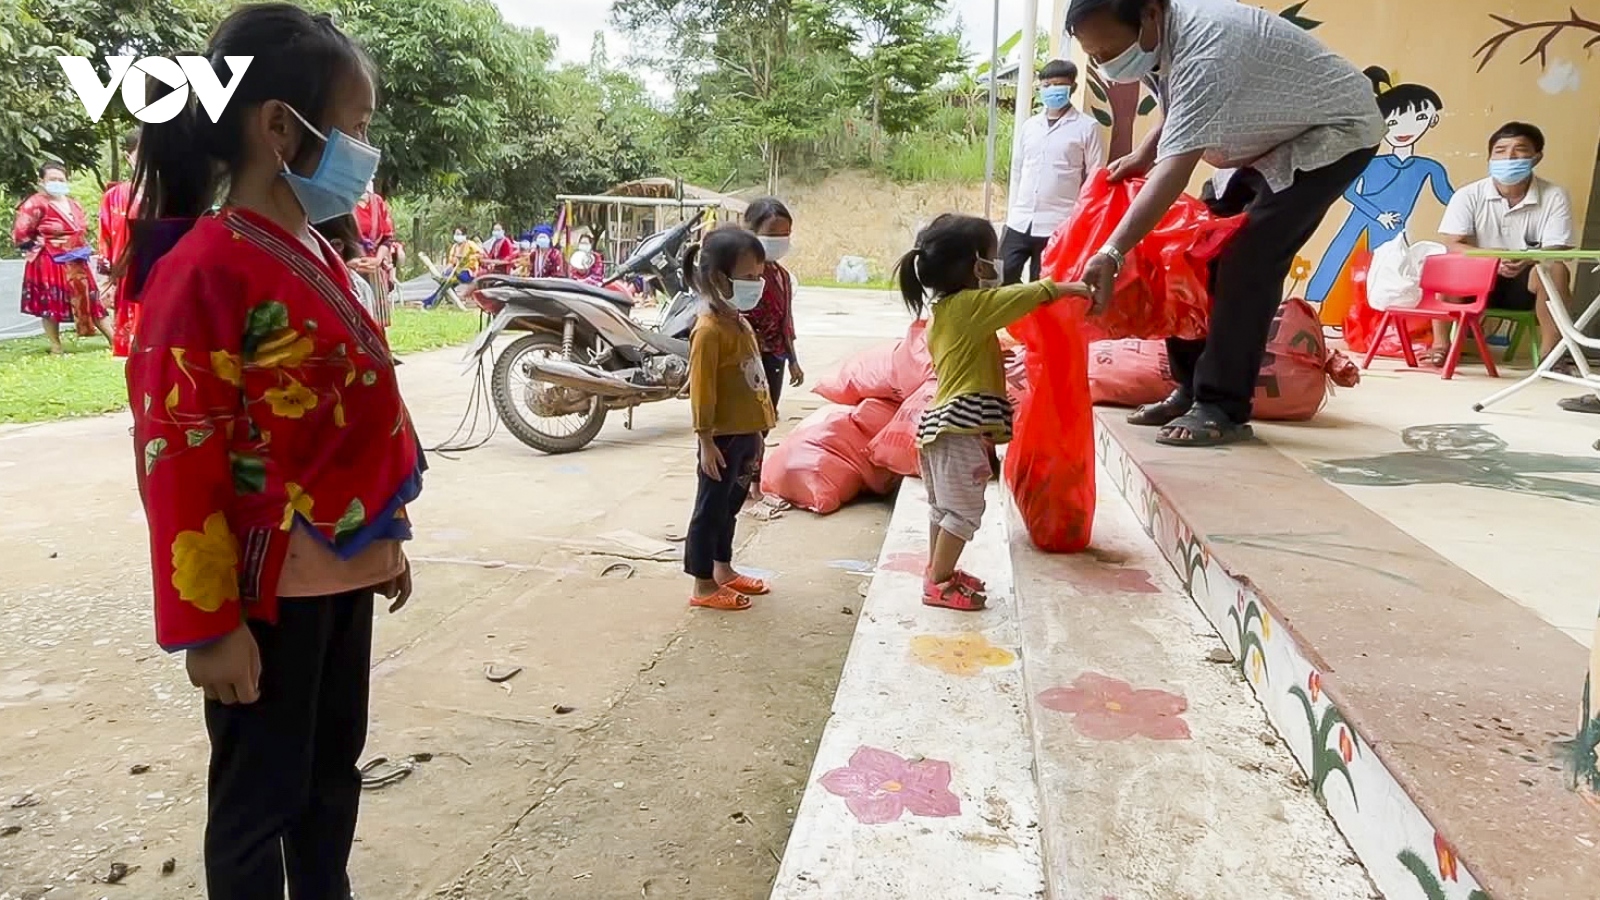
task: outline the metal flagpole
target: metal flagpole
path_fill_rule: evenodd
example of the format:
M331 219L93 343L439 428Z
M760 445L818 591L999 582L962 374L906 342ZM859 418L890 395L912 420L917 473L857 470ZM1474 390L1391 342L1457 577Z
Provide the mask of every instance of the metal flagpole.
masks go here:
M998 81L1000 65L1000 37L999 33L1001 0L994 0L993 25L991 48L991 59L989 73L988 125L985 178L985 217L993 221L993 200L996 166L998 119Z

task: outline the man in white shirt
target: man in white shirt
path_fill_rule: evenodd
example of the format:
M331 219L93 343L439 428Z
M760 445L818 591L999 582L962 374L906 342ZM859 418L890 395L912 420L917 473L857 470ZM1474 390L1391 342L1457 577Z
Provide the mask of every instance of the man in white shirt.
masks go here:
M1463 187L1450 199L1439 229L1444 242L1454 252L1475 248L1503 250L1568 249L1574 247L1574 230L1569 196L1563 188L1533 175L1545 148L1545 137L1537 126L1511 121L1497 130L1489 139L1489 177ZM1529 262L1503 261L1489 305L1493 309L1537 311L1541 355L1553 353L1560 337L1547 307L1545 286ZM1448 323L1435 323L1433 348L1427 361L1441 366L1448 353L1450 335ZM1554 264L1549 268L1562 292L1561 302L1569 302L1570 273L1564 264Z
M1001 247L1003 283L1021 283L1026 265L1030 281L1040 278L1041 255L1052 233L1073 215L1082 186L1093 172L1105 166L1106 156L1099 126L1092 118L1073 108L1071 99L1079 78L1077 64L1066 60L1052 60L1040 71L1040 95L1046 111L1025 121L1017 160L1013 160L1006 228Z
M1147 175L1145 185L1104 247L1088 263L1082 278L1094 290L1097 309L1108 305L1126 254L1157 225L1186 188L1202 160L1217 169L1209 202L1219 215L1247 214L1246 222L1212 262L1210 331L1205 341L1168 340L1168 356L1180 387L1168 400L1141 408L1129 417L1132 424L1159 427L1158 443L1186 447L1219 446L1251 437L1252 404L1269 334L1295 256L1320 226L1328 211L1369 164L1387 128L1368 77L1305 30L1275 13L1240 0L1071 0L1065 24L1108 82L1147 84L1162 105L1162 120L1131 154L1110 164L1111 180Z

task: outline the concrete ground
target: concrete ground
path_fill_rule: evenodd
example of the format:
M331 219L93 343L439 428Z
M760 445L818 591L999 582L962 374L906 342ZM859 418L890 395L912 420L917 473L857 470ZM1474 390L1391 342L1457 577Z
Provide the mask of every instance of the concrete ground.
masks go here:
M796 512L742 528L739 560L772 574L778 593L746 615L691 614L670 538L681 533L694 487L693 445L682 403L642 409L632 433L615 417L596 444L576 456L544 458L502 432L480 450L433 461L425 495L414 509L417 595L403 614L378 618L369 755L433 754L404 781L367 794L353 867L358 893L381 898L744 898L764 895L772 881L861 603L855 560L875 558L889 506L866 501L823 520ZM206 748L197 700L178 659L161 653L150 640L147 554L126 419L120 416L0 430L0 758L0 899L199 898ZM885 294L806 290L799 301L800 346L814 381L855 351L902 331L906 316ZM438 443L454 429L470 394L456 350L411 357L400 373L426 444ZM801 390L785 401L786 426L820 401ZM523 668L505 685L485 680L485 664ZM601 575L618 560L633 571ZM114 863L132 872L111 880Z
M1578 643L1592 645L1600 597L1594 589L1593 543L1600 530L1600 453L1593 447L1600 434L1600 417L1560 411L1555 402L1582 390L1545 381L1477 414L1472 406L1528 373L1524 370L1502 370L1502 379L1490 379L1477 363L1465 363L1453 381L1443 381L1436 371L1406 371L1396 363L1379 361L1357 388L1339 391L1314 421L1301 425L1268 424L1256 427L1260 437L1461 568L1530 609Z

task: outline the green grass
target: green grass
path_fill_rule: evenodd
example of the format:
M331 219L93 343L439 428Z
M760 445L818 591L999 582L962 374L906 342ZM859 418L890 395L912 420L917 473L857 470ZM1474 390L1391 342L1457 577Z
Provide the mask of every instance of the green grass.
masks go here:
M0 423L27 423L113 412L128 405L122 362L112 357L103 338L81 339L63 336L65 355L57 357L48 354L46 340L41 337L0 342Z
M50 357L44 337L0 341L0 424L32 423L115 412L126 407L127 398L122 361L111 357L103 339L78 339L64 335L65 356ZM397 309L388 337L396 354L410 354L466 343L478 332L478 314L449 310Z
M858 290L898 291L898 286L887 279L873 279L865 283L848 284L829 279L801 279L800 283L804 287Z
M430 310L403 308L395 310L388 337L392 350L399 355L428 351L467 343L479 332L479 313L449 308Z

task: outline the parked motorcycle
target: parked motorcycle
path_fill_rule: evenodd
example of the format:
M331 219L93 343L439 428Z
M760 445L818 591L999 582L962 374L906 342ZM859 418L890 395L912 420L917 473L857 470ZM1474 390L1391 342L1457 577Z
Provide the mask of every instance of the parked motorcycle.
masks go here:
M689 334L696 316L696 299L686 288L680 263L682 252L704 223L696 217L649 238L600 287L572 279L535 279L489 274L475 280L472 297L494 318L468 349L468 361L482 365L496 338L506 331L525 332L495 357L490 392L502 421L525 445L552 455L582 450L599 434L610 411L626 410L630 429L633 409L641 405L687 396ZM671 298L653 327L633 319L634 300L609 286L636 276L654 282Z

